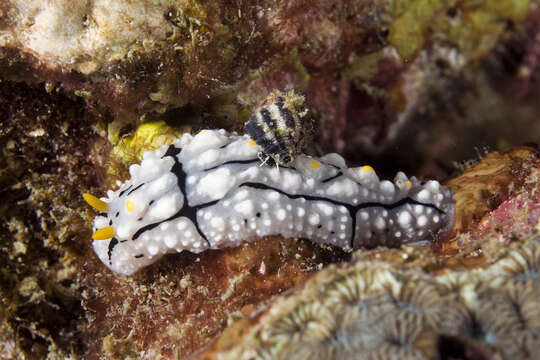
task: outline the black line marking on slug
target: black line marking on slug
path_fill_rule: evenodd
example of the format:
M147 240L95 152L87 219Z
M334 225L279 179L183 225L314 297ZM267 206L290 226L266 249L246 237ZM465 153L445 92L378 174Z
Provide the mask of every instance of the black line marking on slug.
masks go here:
M149 202L149 206L151 206L155 201L156 200L152 200Z
M259 162L259 161L258 157L257 159L245 160L234 160L228 161L206 169L201 170L205 172L213 170L220 167L224 165L232 165L236 164L243 165L248 165L255 164ZM279 169L288 169L296 171L298 171L295 167L291 166L280 165Z
M143 183L139 185L133 189L128 192L127 195L128 196L132 193L137 190L144 185L146 184L144 183Z
M128 191L132 188L133 184L132 183L129 187L124 190L120 192L119 197L123 196L123 194L127 191Z
M341 168L333 164L323 161L319 159L318 161L325 165L330 166L334 168L339 171L341 170Z
M222 163L217 165L210 168L204 169L205 172L213 170L220 167L224 165L235 164L253 164L258 162L260 160L256 159L249 159L247 160L233 160Z
M114 236L109 243L108 248L108 257L109 263L112 267L112 252L114 248L118 243L118 241Z
M144 257L144 254L140 254L133 256L136 258L140 258Z
M171 144L167 149L167 150L163 156L160 158L162 159L168 156L175 157L176 157L176 155L180 154L182 150L182 148L178 148L173 144Z
M343 175L343 174L340 170L338 173L333 176L330 177L321 181L321 183L326 183L335 179Z
M239 187L244 186L264 190L273 190L291 199L303 198L309 201L318 201L327 202L345 207L348 211L351 218L351 232L350 247L353 248L354 240L356 233L356 219L358 211L362 209L374 207L381 207L387 210L391 210L406 204L421 205L435 210L442 214L446 214L443 210L436 207L435 205L431 204L422 203L409 197L404 198L394 203L389 204L385 204L374 202L369 202L353 205L331 199L318 196L299 194L290 194L280 189L260 183L247 182L239 185Z

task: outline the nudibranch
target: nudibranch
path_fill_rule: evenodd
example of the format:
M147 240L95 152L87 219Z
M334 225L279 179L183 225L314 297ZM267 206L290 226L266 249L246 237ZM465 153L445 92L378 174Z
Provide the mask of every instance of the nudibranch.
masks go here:
M267 158L262 161L270 159L279 166L285 166L294 165L297 155L301 153L303 144L304 135L304 119L308 110L303 107L304 101L304 97L296 94L292 91L284 94L278 90L273 90L262 102L253 113L244 126L244 130L262 149L262 154Z
M117 273L129 275L161 258L164 254L186 250L196 253L209 249L232 247L267 235L280 234L285 237L306 238L316 242L334 245L349 251L362 247L393 246L430 239L438 232L449 228L452 224L454 204L451 191L436 181L421 182L400 172L396 176L394 182L379 179L371 166L348 168L343 158L335 153L318 158L298 154L294 166L282 167L261 166L257 155L261 149L248 135L229 134L224 130L202 130L196 135L185 134L172 145L161 147L153 152L144 152L141 165L131 165L129 169L131 177L115 191L109 190L106 197L100 199L88 194L84 195L85 200L99 212L93 223L93 248L103 263Z

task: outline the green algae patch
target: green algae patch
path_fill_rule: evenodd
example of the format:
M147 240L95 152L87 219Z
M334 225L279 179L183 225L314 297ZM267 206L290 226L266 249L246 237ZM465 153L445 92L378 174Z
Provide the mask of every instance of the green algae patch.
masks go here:
M445 40L454 45L470 59L477 59L489 52L494 47L508 22L519 23L524 20L528 12L530 0L514 0L484 1L480 0L458 1L428 0L407 1L392 2L388 9L390 13L395 19L390 28L389 43L395 46L405 62L410 60L427 42Z
M357 56L353 61L352 65L343 72L344 77L349 80L358 77L364 79L372 79L377 75L379 71L378 66L378 62L385 57L385 52L383 48L382 50L372 53L361 56Z
M109 126L109 139L114 145L110 155L120 160L125 165L135 163L139 163L142 159L142 155L144 151L153 151L165 144L167 145L172 143L182 135L183 131L171 127L161 120L142 123L131 135L123 137L119 136L120 129L112 123Z
M411 1L392 1L389 7L389 11L395 18L390 28L389 39L389 43L395 46L402 57L407 61L411 59L418 50L422 48L427 39L428 34L430 33L433 19L439 16L445 16L446 10L455 5L456 1L432 0L415 0Z
M471 2L464 4L452 19L437 18L435 22L435 26L446 35L447 39L461 50L470 60L479 59L494 48L507 26L508 22L517 23L521 22L526 18L529 5L529 0L505 0L501 1L488 1L482 2L480 6Z
M237 113L237 119L239 123L244 123L248 121L250 116L251 116L251 110L247 108L241 108Z

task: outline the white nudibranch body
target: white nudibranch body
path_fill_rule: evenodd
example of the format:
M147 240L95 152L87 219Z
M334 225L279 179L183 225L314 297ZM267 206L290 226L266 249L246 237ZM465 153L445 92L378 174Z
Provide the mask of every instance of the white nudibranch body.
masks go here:
M361 247L392 246L428 239L439 231L451 227L454 204L450 190L435 181L422 183L413 177L409 179L401 172L396 175L394 182L380 181L371 167L347 168L342 157L334 153L318 158L299 154L293 167L281 167L261 166L257 155L261 149L249 137L230 134L223 130L203 130L194 136L187 134L170 146L164 146L153 152L146 152L140 165L132 165L129 170L132 178L100 200L85 193L85 199L101 212L94 220L93 248L103 263L115 272L129 275L161 258L164 254L186 250L197 253L210 249L230 247L268 235L280 234L285 237L306 238L316 242L338 246L348 251Z

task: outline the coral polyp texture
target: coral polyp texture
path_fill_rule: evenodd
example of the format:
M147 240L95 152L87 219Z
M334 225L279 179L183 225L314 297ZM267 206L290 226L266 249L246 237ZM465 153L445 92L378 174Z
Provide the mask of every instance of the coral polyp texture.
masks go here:
M465 354L476 354L475 359L491 359L490 355L497 354L503 359L533 358L540 345L540 309L537 300L540 295L540 281L537 275L540 264L540 237L532 237L523 244L514 244L507 254L491 265L473 272L449 270L434 275L405 263L407 256L402 256L402 265L390 261L362 259L345 266L330 266L309 280L302 289L287 297L282 297L252 319L236 325L225 331L220 340L197 359L433 359L449 355L453 358L469 358ZM236 340L227 339L232 335Z
M402 173L398 173L393 183L386 180L380 181L371 167L347 168L344 159L335 153L318 158L301 155L296 159L295 166L276 168L262 165L257 155L261 149L250 137L230 134L223 130L202 130L196 135L185 134L175 143L144 154L142 164L130 166L131 178L101 200L85 194L87 202L101 212L94 221L94 249L99 258L114 271L128 275L156 261L166 253L186 250L197 253L205 250L236 246L245 241L268 235L280 234L286 237L308 238L313 241L338 246L347 251L362 247L374 247L378 245L397 246L406 243L430 239L442 229L447 229L452 225L454 205L451 191L434 180L422 183L413 177L409 179Z

